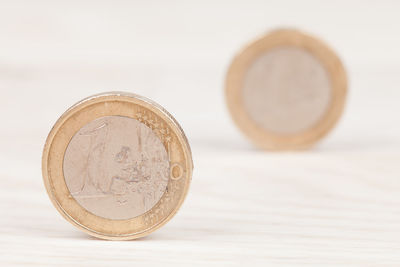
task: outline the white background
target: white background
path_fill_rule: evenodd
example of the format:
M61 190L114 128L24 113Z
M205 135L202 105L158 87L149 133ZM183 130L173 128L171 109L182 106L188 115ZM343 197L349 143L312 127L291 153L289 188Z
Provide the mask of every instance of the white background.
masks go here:
M400 96L400 2L396 1L61 1L0 1L0 265L24 264L31 265L133 266L154 265L250 265L327 266L331 265L386 266L400 266L400 136L398 100ZM41 152L47 134L57 119L69 106L89 95L112 90L133 92L155 100L172 113L184 129L192 146L195 168L191 190L181 210L165 227L143 239L127 242L106 242L89 237L72 226L59 215L47 197L41 178ZM350 82L347 107L338 127L314 149L302 152L270 153L257 150L240 134L231 121L224 102L223 87L225 73L234 54L249 41L276 27L294 27L310 32L329 43L344 61Z

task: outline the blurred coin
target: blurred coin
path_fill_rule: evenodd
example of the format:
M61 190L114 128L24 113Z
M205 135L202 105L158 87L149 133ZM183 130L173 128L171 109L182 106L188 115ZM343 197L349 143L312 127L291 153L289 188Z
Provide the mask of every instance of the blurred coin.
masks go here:
M233 119L242 132L247 136L258 146L264 149L275 150L298 149L309 147L326 135L334 126L341 116L345 101L347 88L347 82L345 70L339 58L326 44L315 38L296 30L285 30L274 31L255 41L242 50L234 59L227 73L225 89L228 107Z
M121 240L138 238L148 234L160 227L173 217L181 205L187 193L191 179L193 166L189 144L182 130L174 118L159 105L145 98L131 94L117 92L96 95L83 100L72 107L63 114L52 129L46 142L43 155L43 176L47 191L56 208L70 222L85 232L100 238Z

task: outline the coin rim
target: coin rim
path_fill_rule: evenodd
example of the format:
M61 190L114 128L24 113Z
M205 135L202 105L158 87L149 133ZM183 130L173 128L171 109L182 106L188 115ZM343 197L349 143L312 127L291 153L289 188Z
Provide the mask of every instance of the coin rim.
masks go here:
M242 49L234 58L228 69L225 82L225 98L228 109L234 122L244 135L248 137L257 147L267 150L292 150L308 148L316 143L329 133L337 123L343 112L345 104L347 92L347 79L345 70L341 61L334 51L322 41L310 35L295 29L278 29L267 34L249 44ZM330 78L332 92L331 102L323 117L313 126L301 132L288 135L280 134L269 131L256 123L249 115L244 105L242 94L242 86L244 78L249 67L258 57L270 50L280 46L292 46L301 48L309 52L319 60L328 73Z
M181 206L188 192L193 172L193 162L192 155L189 143L185 134L181 127L174 117L161 106L155 102L146 98L132 93L120 92L105 92L88 97L78 102L64 112L54 125L51 130L46 140L43 151L42 162L42 171L44 183L48 194L53 204L65 219L81 230L89 234L98 238L112 240L127 240L139 238L147 235L158 229L167 223L177 212ZM183 153L183 160L186 164L187 168L185 172L185 185L183 189L179 191L181 194L178 201L173 208L169 215L156 222L144 231L136 232L129 234L116 235L108 233L104 233L96 231L84 225L84 222L79 222L64 210L61 204L57 201L56 196L57 192L54 191L50 182L50 176L48 166L51 146L55 136L67 119L75 113L80 111L86 107L92 104L100 103L103 99L106 101L111 99L136 104L155 113L164 120L175 134ZM103 218L103 220L118 221L126 221L131 219L123 220L115 220ZM59 153L64 157L65 151L56 151ZM146 213L151 212L157 204Z

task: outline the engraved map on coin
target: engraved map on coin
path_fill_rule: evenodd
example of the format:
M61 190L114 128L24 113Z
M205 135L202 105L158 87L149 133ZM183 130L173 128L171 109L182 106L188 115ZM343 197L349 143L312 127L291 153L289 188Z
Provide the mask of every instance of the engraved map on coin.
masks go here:
M65 152L63 167L65 181L71 194L80 205L90 212L101 217L118 220L127 219L139 216L150 210L160 199L165 192L168 182L170 170L168 154L162 142L152 130L142 123L132 118L120 116L105 116L91 122L82 127L72 138Z

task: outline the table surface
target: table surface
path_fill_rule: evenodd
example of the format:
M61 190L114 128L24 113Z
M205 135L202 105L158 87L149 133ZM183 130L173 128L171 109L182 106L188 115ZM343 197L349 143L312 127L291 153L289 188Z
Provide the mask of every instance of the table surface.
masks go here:
M104 266L137 265L141 266L212 265L235 266L246 264L267 266L400 266L400 134L398 100L400 96L400 35L399 3L392 1L369 3L354 1L337 1L328 4L318 1L246 1L232 3L228 1L208 2L162 1L68 1L61 4L53 1L18 1L0 1L0 119L1 123L0 134L0 265L77 266ZM109 90L123 90L140 94L157 101L173 114L187 133L192 148L195 167L190 192L178 214L165 226L147 237L127 242L97 240L81 232L62 218L52 205L45 191L41 176L41 152L47 134L59 115L72 104L89 95ZM276 153L259 151L244 138L232 123L225 105L222 88L226 69L234 53L244 44L261 33L281 25L292 25L312 32L331 44L344 60L350 80L350 88L345 113L336 129L312 150Z

